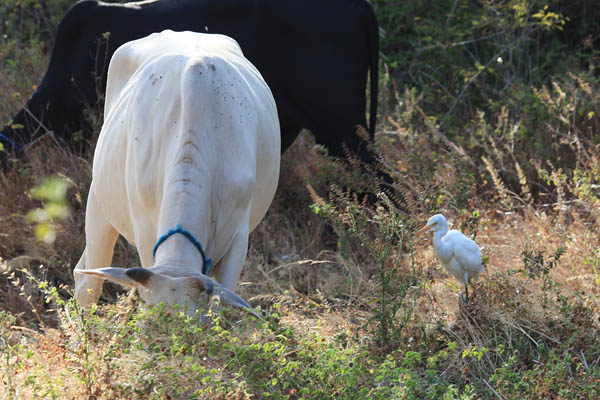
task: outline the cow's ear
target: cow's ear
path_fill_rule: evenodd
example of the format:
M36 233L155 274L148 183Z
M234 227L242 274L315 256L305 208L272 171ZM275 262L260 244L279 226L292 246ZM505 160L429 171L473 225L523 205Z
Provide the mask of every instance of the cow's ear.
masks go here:
M140 284L145 286L153 275L157 275L155 273L146 268L134 267L136 268L130 268L125 270L125 274L131 279L139 283Z
M134 268L128 269L113 267L105 268L82 270L75 270L76 273L98 276L126 287L136 287L140 285L144 285L146 283L153 273L143 268ZM138 271L143 270L145 271Z
M218 285L218 283L210 278L202 275L203 276L191 276L185 278L187 282L190 286L194 288L198 295L202 294L213 295L215 285Z

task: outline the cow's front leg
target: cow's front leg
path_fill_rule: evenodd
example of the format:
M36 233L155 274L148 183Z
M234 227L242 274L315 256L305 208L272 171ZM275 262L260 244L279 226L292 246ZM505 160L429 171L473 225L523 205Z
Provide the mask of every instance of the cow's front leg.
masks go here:
M113 226L108 223L97 206L97 202L92 190L90 190L86 212L86 247L74 271L75 287L75 292L76 298L80 305L87 309L97 302L101 293L104 279L96 276L81 274L76 271L81 270L105 267L109 267L111 263L115 244L118 237L118 233Z
M248 241L249 233L247 223L246 226L236 232L232 240L230 247L215 269L215 279L226 288L232 291L235 291L241 273L246 259L248 247Z
M218 283L234 293L247 256L248 240L248 226L237 232L232 239L229 249L219 263L215 267L215 278ZM215 312L219 313L221 309L221 303L228 303L219 297L216 290L210 300L209 307ZM207 323L211 322L209 318L203 317L203 322Z

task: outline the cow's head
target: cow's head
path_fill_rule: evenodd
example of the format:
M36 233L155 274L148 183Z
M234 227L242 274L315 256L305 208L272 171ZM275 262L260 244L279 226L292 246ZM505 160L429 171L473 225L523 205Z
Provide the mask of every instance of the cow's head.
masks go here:
M76 273L91 275L103 278L129 288L135 288L147 306L151 307L163 302L168 306L180 305L186 307L189 313L193 313L213 295L218 295L222 302L231 306L245 309L254 315L260 317L244 299L207 276L200 274L174 277L153 271L148 268L131 268L127 269L111 267L86 270L75 270Z

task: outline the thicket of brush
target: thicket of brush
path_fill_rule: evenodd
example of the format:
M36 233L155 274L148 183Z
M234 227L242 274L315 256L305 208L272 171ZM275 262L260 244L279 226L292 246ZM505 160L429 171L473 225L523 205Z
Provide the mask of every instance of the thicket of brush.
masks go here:
M88 316L72 301L72 269L84 248L84 208L91 176L91 151L82 155L68 153L48 134L28 149L29 162L17 162L10 173L0 173L0 351L0 390L4 398L313 398L511 399L516 398L597 399L600 395L600 204L598 44L600 20L590 1L411 1L373 0L382 28L382 70L379 127L373 151L378 165L364 166L350 154L346 160L332 160L304 134L284 156L279 190L271 210L253 235L239 293L264 312L264 322L230 309L215 317L211 327L161 308L138 314L135 297L125 298L115 286L106 288L102 304ZM0 38L0 117L4 122L21 106L43 74L55 27L70 0L6 1L0 5L0 25L6 34ZM456 227L477 240L488 260L487 271L473 287L471 303L459 306L457 283L438 265L429 239L414 240L414 233L433 212L443 212ZM114 265L138 266L136 250L119 240ZM90 109L89 122L98 129L102 116ZM394 178L392 183L379 180L380 171Z

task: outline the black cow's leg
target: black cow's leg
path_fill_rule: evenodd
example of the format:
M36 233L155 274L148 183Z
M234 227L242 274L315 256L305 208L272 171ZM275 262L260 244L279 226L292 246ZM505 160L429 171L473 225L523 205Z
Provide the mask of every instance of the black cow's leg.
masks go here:
M369 135L371 139L371 143L364 140L365 136L361 137L357 134L358 125L347 123L346 124L330 125L325 129L314 132L316 142L327 147L329 154L344 160L348 160L347 152L357 156L364 166L370 165L375 170L376 154L368 148L372 142L372 135ZM393 194L394 191L392 187L393 181L392 177L386 173L377 169L376 170L378 181L384 191L389 194ZM377 199L376 193L369 191L372 189L366 189L370 192L366 193L371 204L375 203ZM395 202L394 197L393 195L391 200ZM364 133L367 132L365 128Z
M364 133L367 134L366 128L360 128L364 126L364 122L355 124L349 123L331 124L318 130L311 130L315 136L316 142L326 147L330 155L343 159L347 159L347 152L357 156L360 160L366 164L372 164L375 160L373 152L368 149L370 143L362 138L357 134L359 129L363 129ZM372 135L368 134L371 139L372 142Z
M282 154L291 146L298 136L303 127L301 122L301 116L298 110L290 105L285 106L287 107L279 106L278 110L280 122L281 138L281 152Z
M301 126L292 124L281 124L281 152L284 153L293 143L298 136L301 130Z

